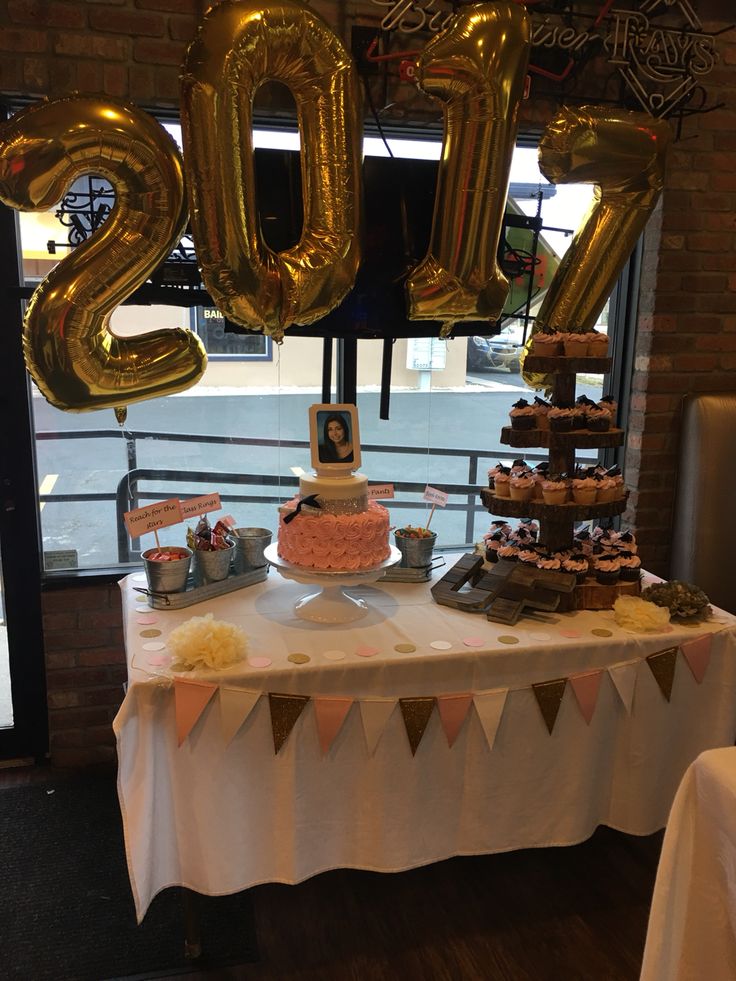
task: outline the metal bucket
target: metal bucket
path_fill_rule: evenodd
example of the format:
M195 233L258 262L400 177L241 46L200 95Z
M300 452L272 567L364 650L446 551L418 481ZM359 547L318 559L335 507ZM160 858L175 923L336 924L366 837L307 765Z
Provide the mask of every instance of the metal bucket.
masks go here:
M203 585L224 580L228 577L235 546L231 541L228 548L210 551L195 549L194 554L194 571L195 579L199 585Z
M431 533L429 537L421 538L412 538L395 534L395 543L401 554L400 567L419 568L428 566L432 561L433 548L437 537L436 533Z
M149 591L158 593L179 592L185 590L192 557L192 551L185 547L178 547L167 546L159 548L151 548L142 553L143 560ZM158 552L173 552L171 551L187 553L184 558L167 561L155 561L147 557L151 554Z
M264 554L264 549L271 544L272 534L270 530L263 528L244 527L233 529L236 536L235 546L234 567L236 574L242 574L257 568L262 568L268 564Z

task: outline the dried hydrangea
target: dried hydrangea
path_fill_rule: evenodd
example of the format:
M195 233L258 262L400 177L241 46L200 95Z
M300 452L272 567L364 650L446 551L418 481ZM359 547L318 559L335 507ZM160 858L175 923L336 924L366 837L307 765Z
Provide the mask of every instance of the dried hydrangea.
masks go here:
M702 589L692 584L675 580L668 582L655 584L643 590L642 594L643 598L660 606L668 608L672 617L679 618L707 618L711 612L709 599Z

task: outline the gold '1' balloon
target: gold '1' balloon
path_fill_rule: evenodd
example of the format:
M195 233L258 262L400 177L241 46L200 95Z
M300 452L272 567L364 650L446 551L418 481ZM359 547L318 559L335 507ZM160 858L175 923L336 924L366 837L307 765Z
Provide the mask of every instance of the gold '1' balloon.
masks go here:
M592 204L556 272L536 317L534 333L545 327L569 331L586 331L594 327L617 280L659 198L663 186L666 151L671 140L671 130L666 122L647 115L610 107L591 106L576 108L563 108L547 127L539 146L539 163L541 172L552 183L592 183L596 185ZM525 381L535 387L550 387L548 377L523 372Z
M182 121L193 236L204 283L218 308L233 321L249 329L262 330L280 340L289 324L311 324L337 306L353 286L359 263L361 119L358 112L357 79L353 63L339 38L319 16L296 0L266 3L261 0L225 0L209 10L185 58L182 77ZM265 80L276 80L289 87L295 101L301 140L301 169L304 216L301 238L294 247L276 254L264 242L257 209L252 136L253 97Z
M92 97L75 96L31 105L0 126L0 201L20 211L46 211L59 201L75 179L85 174L98 174L113 183L116 201L106 222L53 268L34 293L25 314L23 343L26 365L38 387L52 405L66 411L86 411L110 407L120 409L128 404L187 389L200 378L206 365L206 354L200 340L189 329L163 329L132 337L116 337L109 329L109 318L116 307L147 279L180 239L187 221L182 161L176 145L153 117L135 107Z
M427 255L408 277L406 289L410 319L452 322L473 319L498 319L508 294L510 284L498 266L496 257L508 190L510 169L518 125L518 109L523 95L530 45L530 21L524 8L513 2L479 4L462 8L446 29L427 44L418 61L417 79L422 90L444 102L445 132L438 177L431 237Z

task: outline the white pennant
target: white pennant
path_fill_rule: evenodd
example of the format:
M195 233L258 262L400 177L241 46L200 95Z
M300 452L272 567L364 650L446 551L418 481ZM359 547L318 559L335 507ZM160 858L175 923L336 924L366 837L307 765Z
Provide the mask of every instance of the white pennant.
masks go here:
M386 725L397 704L397 699L361 699L359 703L365 736L369 754L373 755Z
M639 662L633 662L611 667L608 672L615 687L628 714L631 714Z
M502 689L497 691L474 695L473 699L475 707L483 728L489 748L492 750L505 705L508 689Z
M262 692L250 691L221 687L219 693L221 728L224 742L227 746L232 740L245 722L261 696Z

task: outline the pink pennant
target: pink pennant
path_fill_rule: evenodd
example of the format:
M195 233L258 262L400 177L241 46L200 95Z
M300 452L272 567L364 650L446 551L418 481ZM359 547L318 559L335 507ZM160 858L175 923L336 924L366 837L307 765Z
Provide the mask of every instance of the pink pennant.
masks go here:
M341 728L353 702L353 698L325 697L314 697L313 700L319 740L323 755L327 753L331 745Z
M442 726L451 749L461 729L473 700L473 694L455 694L438 696L437 702Z
M572 676L568 679L571 685L582 715L589 726L596 707L602 673L602 669Z
M179 678L174 678L175 710L178 746L181 746L191 731L217 689L217 685L201 682L186 681Z
M697 683L701 683L705 675L709 665L712 640L712 634L706 634L694 640L681 644L680 648Z

